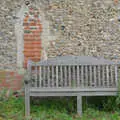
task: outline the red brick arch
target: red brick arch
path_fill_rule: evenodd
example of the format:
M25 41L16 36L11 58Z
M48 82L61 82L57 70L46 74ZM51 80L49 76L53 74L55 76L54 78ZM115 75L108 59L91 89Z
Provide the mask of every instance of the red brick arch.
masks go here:
M41 49L42 51L41 42L41 38L42 26L41 22L39 18L39 14L38 11L34 10L31 8L27 14L25 15L24 20L24 25L23 23L24 29L24 65L25 69L27 67L27 63L29 59L35 61L35 62L40 61L41 57Z

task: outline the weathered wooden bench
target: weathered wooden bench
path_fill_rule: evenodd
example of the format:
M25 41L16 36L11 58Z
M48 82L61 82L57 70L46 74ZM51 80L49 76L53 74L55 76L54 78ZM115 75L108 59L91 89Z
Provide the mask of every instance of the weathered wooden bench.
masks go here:
M82 96L112 96L117 94L118 76L118 64L111 61L100 58L101 59L88 56L63 56L59 57L53 58L43 61L37 62L28 61L28 72L29 80L25 80L25 106L26 116L30 116L30 96L77 96L77 110L78 114L82 115Z

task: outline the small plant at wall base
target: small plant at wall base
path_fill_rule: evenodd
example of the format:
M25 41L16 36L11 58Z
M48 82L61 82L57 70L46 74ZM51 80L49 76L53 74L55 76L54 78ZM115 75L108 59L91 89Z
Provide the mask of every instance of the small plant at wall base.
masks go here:
M69 100L63 97L62 99L58 98L53 99L53 98L46 99L42 98L43 99L36 99L35 97L33 101L31 101L31 117L26 118L24 114L24 97L20 96L16 97L12 94L12 96L8 96L10 97L4 100L6 101L2 101L0 112L0 120L119 120L120 118L118 112L113 112L115 113L109 112L99 111L99 110L92 108L86 108L82 117L78 116L76 113L76 105L73 103L76 103L75 97L71 97ZM7 92L7 89L5 93L4 96Z
M116 105L116 109L119 110L120 110L120 73L119 71L118 78L118 88L117 97L115 101Z
M107 97L104 98L103 105L104 109L102 110L107 111L118 111L119 113L120 109L120 72L118 75L118 89L117 96L113 96Z
M17 95L16 93L21 94L21 93L16 92L15 94L13 91L9 89L9 90L5 88L3 88L0 92L0 120L2 119L3 120L12 120L16 118L18 118L19 115L20 114L23 112L24 108L24 106L20 106L21 102L23 104L21 100L22 98ZM18 120L20 119L16 119ZM12 107L13 106L15 107Z
M119 110L120 108L120 79L118 82L118 91L116 100L116 104Z

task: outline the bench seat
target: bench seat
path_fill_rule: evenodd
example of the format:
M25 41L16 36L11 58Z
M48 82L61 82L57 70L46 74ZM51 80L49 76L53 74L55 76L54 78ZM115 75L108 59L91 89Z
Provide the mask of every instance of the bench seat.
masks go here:
M38 88L30 88L30 96L79 96L77 95L86 96L97 96L95 95L101 96L105 96L103 95L107 96L116 95L117 93L117 88L46 88L48 89L44 88L40 89Z

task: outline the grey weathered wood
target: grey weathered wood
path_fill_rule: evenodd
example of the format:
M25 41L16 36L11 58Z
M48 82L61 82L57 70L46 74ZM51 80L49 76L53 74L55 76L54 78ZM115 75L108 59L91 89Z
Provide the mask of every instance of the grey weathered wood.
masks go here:
M79 87L80 83L80 74L79 65L77 65L77 87Z
M65 65L64 67L64 77L65 87L67 87L67 69Z
M111 82L111 86L114 82L113 73L113 66L111 64L110 68L110 72Z
M30 81L32 77L32 61L28 60L27 69L27 74L29 77L28 81ZM29 85L30 87L31 85L31 81Z
M117 88L118 82L118 62L117 64L109 60L104 60L106 59L99 58L80 56L66 56L62 57L59 57L53 58L43 61L37 62L29 61L27 67L29 76L29 80L28 85L25 85L25 108L26 116L30 116L30 96L77 96L77 110L79 115L83 114L82 113L82 96L108 96L115 95L117 94L118 86ZM31 75L32 77L33 75L34 69L31 68L35 67L35 78L35 86L30 86ZM39 77L38 75L38 69L39 71ZM38 77L39 81L37 83Z
M117 90L117 88L116 87L112 88L99 88L101 87L96 88L92 87L94 88L81 88L75 87L77 88L73 87L75 88L69 88L63 87L65 88L60 89L62 88L47 88L49 89L43 88L42 89L36 88L30 88L30 93L32 91L36 92L34 91L41 92L39 91L43 92L42 91L46 92L50 93L48 92L54 92L52 91L57 92L65 92L63 91L68 92L79 92L77 93L82 92L89 92L87 93L92 92L101 92L99 91L106 92L110 91L113 92L111 91L116 92ZM67 96L67 95L66 94L66 96Z
M101 86L101 79L100 72L101 74L100 70L100 67L102 66L98 65L98 86Z
M54 87L54 66L52 66L52 87Z
M61 81L60 79L61 83L62 88L63 86L63 71L62 67L64 66L60 66L60 75Z
M90 72L90 86L92 86L92 78L93 80L92 73L92 66L90 64L89 68Z
M88 79L88 66L86 64L85 69L85 86L88 87L88 82L89 84Z
M29 85L26 85L25 88L25 114L26 116L30 116L30 96Z
M72 81L73 85L71 86L76 87L76 83L75 70L75 66L72 66L72 71L73 71L72 75L73 77Z
M81 117L82 113L82 96L77 96L77 112Z
M117 64L115 62L101 58L94 57L90 56L58 56L60 57L52 58L51 58L47 60L43 60L37 63L35 64L39 65L45 65L43 66L53 65L59 65L57 66L62 65L64 66L65 65L73 65L74 66L79 64L80 65L107 65L114 64L112 65ZM30 64L34 65L35 63L33 62Z
M107 64L106 67L106 86L109 87L109 69Z
M39 87L41 88L42 79L42 75L41 66L39 68Z
M49 88L50 86L50 66L48 66L47 69L48 73L47 74L48 86Z
M96 87L97 86L96 83L97 83L96 80L96 66L93 67L94 71L94 86Z
M68 69L68 70L69 76L68 74L69 78L69 87L71 87L71 66L69 64Z
M37 87L38 77L38 73L37 66L35 66L35 79L34 86Z
M102 84L104 88L105 86L105 67L106 66L102 65Z
M117 72L118 74L118 69L116 65L115 66L115 81L117 88L118 86L118 75Z
M30 96L42 96L40 97L45 96L79 96L77 95L84 96L116 96L117 94L117 90L113 91L109 90L110 91L97 91L99 92L93 91L88 91L90 92L85 91L73 92L74 91L69 92L65 91L61 92L56 92L55 90L52 92L47 92L49 91L44 92L40 91L41 92L30 92Z
M56 66L56 87L58 87L58 66Z
M28 70L27 76L28 74L27 79L28 82L29 83L25 84L25 114L26 116L30 116L30 85L31 85L30 81L32 74L32 67L30 63L32 62L30 60L27 65L27 72Z
M43 66L43 79L42 77L43 81L43 87L47 86L46 85L46 66Z
M83 88L84 84L84 77L83 66L81 66L81 85Z

